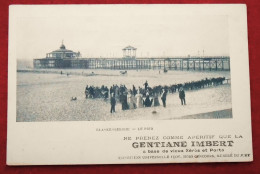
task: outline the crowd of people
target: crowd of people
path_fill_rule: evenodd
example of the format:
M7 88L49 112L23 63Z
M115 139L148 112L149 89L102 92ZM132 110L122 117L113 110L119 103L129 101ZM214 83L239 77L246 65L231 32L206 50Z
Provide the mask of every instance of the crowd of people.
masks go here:
M182 105L186 105L185 95L185 91L190 90L194 90L212 86L222 85L224 83L225 77L219 77L217 78L212 78L208 79L208 78L197 81L188 82L183 84L175 84L168 86L167 85L163 86L159 85L158 86L150 87L147 81L143 84L143 88L139 86L137 89L134 85L130 89L123 85L117 86L119 85L114 85L109 88L103 85L100 87L89 86L87 85L85 89L85 94L86 98L103 98L107 101L110 96L111 112L115 112L115 107L117 102L121 103L122 107L122 110L134 109L139 108L156 106L160 106L160 98L164 107L166 107L166 99L168 93L174 93L178 92L180 100Z

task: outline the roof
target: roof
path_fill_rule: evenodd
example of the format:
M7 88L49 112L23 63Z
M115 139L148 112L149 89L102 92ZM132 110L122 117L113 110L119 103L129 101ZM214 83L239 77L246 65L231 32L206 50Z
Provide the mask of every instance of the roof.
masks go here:
M62 46L61 44L60 49L50 52L53 53L61 53L68 52L73 53L73 51L71 50L66 49L65 45L62 43Z
M121 50L136 50L138 48L135 48L129 45L129 46L126 47Z
M52 53L61 52L73 52L73 51L65 49L59 49L54 51L50 52Z

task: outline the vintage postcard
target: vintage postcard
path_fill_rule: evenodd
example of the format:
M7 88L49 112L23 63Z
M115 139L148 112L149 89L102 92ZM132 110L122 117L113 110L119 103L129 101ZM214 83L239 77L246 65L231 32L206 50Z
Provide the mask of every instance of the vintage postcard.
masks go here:
M9 7L8 124L7 165L102 164L167 163L214 162L244 162L253 160L251 128L250 97L246 6L241 4L197 5L158 5L13 5Z

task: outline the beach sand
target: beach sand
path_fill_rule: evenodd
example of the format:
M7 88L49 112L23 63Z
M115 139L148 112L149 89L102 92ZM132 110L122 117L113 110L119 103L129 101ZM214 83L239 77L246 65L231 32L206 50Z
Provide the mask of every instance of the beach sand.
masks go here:
M96 121L129 120L145 120L190 119L201 118L199 119L214 118L232 118L231 91L231 84L225 84L220 86L190 91L186 91L186 101L187 105L181 105L180 100L177 93L167 95L167 105L165 109L160 100L161 106L148 108L139 108L132 110L123 111L121 104L117 101L116 109L116 113L110 114L110 101L102 99L85 99L84 91L87 84L97 86L106 85L109 87L114 84L124 84L130 88L133 84L137 87L142 86L146 79L150 86L161 85L167 85L192 81L215 77L223 77L230 78L230 72L203 72L171 71L165 74L158 71L137 71L133 70L128 72L126 76L120 75L119 71L107 70L95 70L94 75L90 76L86 76L87 73L92 74L91 70L86 71L78 70L63 70L63 75L56 73L39 73L21 72L17 73L17 122L50 121ZM77 97L77 101L70 101L71 97ZM64 74L68 72L72 74L68 76ZM215 117L211 112L217 113ZM202 113L209 113L208 115Z

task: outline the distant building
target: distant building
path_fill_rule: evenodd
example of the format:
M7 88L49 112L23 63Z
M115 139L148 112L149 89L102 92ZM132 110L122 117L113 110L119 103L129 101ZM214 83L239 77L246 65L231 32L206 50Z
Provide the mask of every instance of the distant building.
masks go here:
M74 52L70 50L66 49L65 45L62 42L62 46L61 44L60 49L56 50L46 54L46 58L54 58L58 59L69 58L77 58L81 55L80 54L79 52Z
M154 57L146 58L136 57L136 50L138 49L131 46L128 46L122 49L123 53L123 57L119 58L82 58L79 52L74 52L70 50L66 49L65 44L64 46L63 42L59 49L46 54L46 58L33 59L34 68L43 68L64 69L68 68L81 69L111 69L115 70L144 69L162 69L166 71L171 70L199 70L219 71L230 70L230 56L202 56L192 57L189 55L186 57L170 57L164 58Z
M123 51L123 58L128 59L135 59L136 57L136 50L138 49L131 46L128 46L122 49Z
M70 68L71 66L71 61L75 59L80 58L81 56L80 52L74 52L70 50L66 49L65 44L64 46L63 42L59 49L56 50L46 54L46 58L38 59L34 59L34 67L37 68Z

